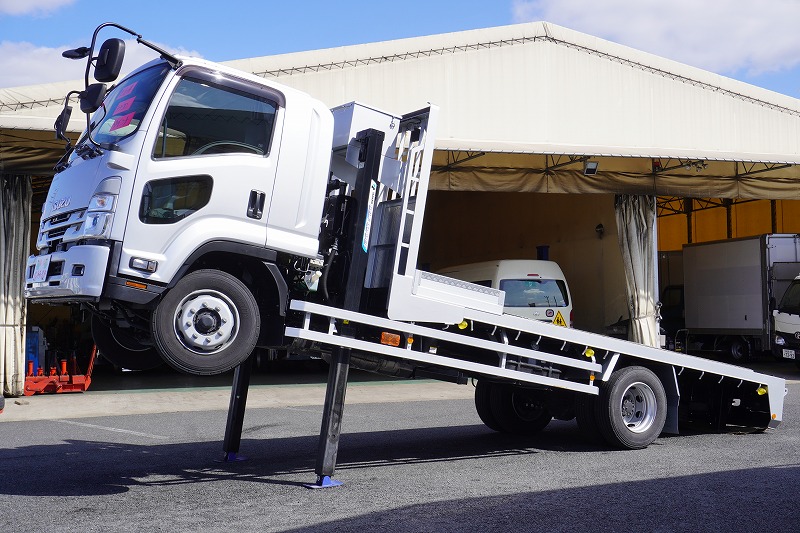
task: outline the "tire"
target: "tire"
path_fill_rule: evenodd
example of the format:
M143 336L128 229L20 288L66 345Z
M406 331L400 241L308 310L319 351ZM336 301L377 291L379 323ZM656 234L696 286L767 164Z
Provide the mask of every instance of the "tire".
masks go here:
M102 356L114 366L130 370L144 371L154 369L165 363L154 347L140 343L136 338L128 333L122 328L118 328L105 323L98 315L92 315L91 322L91 331L94 342Z
M733 338L730 343L729 348L729 353L734 362L739 363L747 362L751 357L751 347L748 341L743 338Z
M501 432L519 435L533 435L544 429L552 419L552 415L548 412L546 399L543 391L505 384L496 383L491 387L490 396L491 411Z
M172 367L182 372L194 375L213 375L223 373L236 367L247 359L255 347L260 331L260 314L253 294L240 280L225 272L214 270L198 270L187 275L174 286L159 303L152 317L152 330L155 341L163 359Z
M633 366L620 369L614 372L608 381L600 384L599 411L598 421L601 434L610 445L625 449L639 449L647 447L660 435L665 423L667 406L664 387L656 375L645 367Z
M588 394L578 394L575 399L576 420L581 436L590 443L596 444L600 444L605 442L599 427L599 404L597 396Z
M501 429L492 411L491 402L491 392L496 384L492 382L484 380L478 380L475 387L475 404L477 413L482 422L490 429L500 432Z

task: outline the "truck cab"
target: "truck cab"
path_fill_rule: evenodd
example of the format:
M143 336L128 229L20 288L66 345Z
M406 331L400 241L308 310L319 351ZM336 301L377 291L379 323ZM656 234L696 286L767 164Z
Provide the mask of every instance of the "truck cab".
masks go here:
M773 310L774 332L772 351L774 357L778 359L786 359L793 360L800 368L800 276L798 276L791 283L783 295L776 309Z
M68 94L60 128L69 117L70 94L77 93L87 118L86 130L60 161L43 207L34 255L27 262L25 297L33 303L76 304L90 312L94 340L104 355L123 368L142 369L160 364L159 353L179 369L196 374L219 373L237 365L256 345L269 346L282 342L281 326L260 327L285 311L290 265L304 268L319 255L320 221L327 191L333 135L333 114L324 104L304 93L254 75L195 58L167 55L141 66L106 92L105 83L88 84L90 66L99 82L115 81L124 52L124 41L108 39L94 58L94 38L91 49L68 50L65 57L88 56L86 89Z

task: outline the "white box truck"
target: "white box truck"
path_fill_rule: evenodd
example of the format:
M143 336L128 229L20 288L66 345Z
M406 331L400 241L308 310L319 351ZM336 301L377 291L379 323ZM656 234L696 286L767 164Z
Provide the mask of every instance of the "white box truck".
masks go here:
M26 297L38 303L78 305L90 313L99 350L134 361L139 356L160 357L179 370L204 375L236 368L224 445L226 459L234 458L239 448L253 347L286 348L322 354L331 362L317 464L318 486L330 485L335 464L348 371L352 360L377 371L465 383L476 380L475 405L484 423L496 431L527 435L543 429L552 418L576 419L583 431L619 448L645 448L663 432L678 433L678 418L704 421L714 429L733 424L765 429L781 422L785 380L747 369L503 313L504 292L418 269L418 259L438 113L436 106L398 116L354 103L330 110L310 96L271 80L199 59L170 55L119 24L106 23L96 29L90 46L65 52L66 57L87 59L85 88L75 92L87 117L87 129L59 164L43 208L36 253L27 262ZM112 27L137 37L137 42L159 51L161 58L140 67L107 92L105 84L116 81L123 58L123 40L109 39L96 51L97 32ZM67 104L55 127L61 137L69 113Z
M725 352L736 361L742 361L759 352L773 351L775 347L776 324L783 324L782 319L774 320L773 312L792 281L800 274L800 236L793 234L766 234L751 237L686 245L683 249L683 262L686 344L689 351L702 350ZM774 351L777 356L791 358L794 352Z

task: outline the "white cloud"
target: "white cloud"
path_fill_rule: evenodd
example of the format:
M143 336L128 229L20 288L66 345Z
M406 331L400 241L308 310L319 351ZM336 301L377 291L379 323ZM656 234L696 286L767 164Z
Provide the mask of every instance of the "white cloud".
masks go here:
M72 4L77 0L0 0L0 14L14 15L37 14L43 14L52 12L63 6Z
M520 22L543 20L702 68L724 74L745 71L752 75L789 69L800 64L800 34L796 27L800 14L800 0L602 0L513 0L514 21Z
M0 72L4 73L0 79L0 87L14 87L28 85L35 85L59 81L82 80L85 74L86 60L69 60L61 56L62 51L75 46L66 45L58 48L39 47L29 43L2 41L0 45ZM123 68L123 75L144 63L157 57L156 53L132 40L126 40L126 52ZM197 52L178 50L165 45L156 45L172 53L199 56Z

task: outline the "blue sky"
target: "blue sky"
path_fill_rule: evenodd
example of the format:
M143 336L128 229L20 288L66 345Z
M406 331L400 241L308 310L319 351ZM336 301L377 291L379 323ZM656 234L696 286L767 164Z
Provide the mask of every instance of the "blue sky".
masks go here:
M175 0L102 1L96 0L0 0L0 87L11 87L82 78L84 64L60 58L62 49L89 44L93 29L102 22L115 21L172 51L194 54L218 61L481 28L537 20L544 20L800 98L800 33L795 26L800 17L800 0L422 0L354 2L303 0L292 2L237 0L206 2ZM119 35L110 32L101 34L101 39Z

